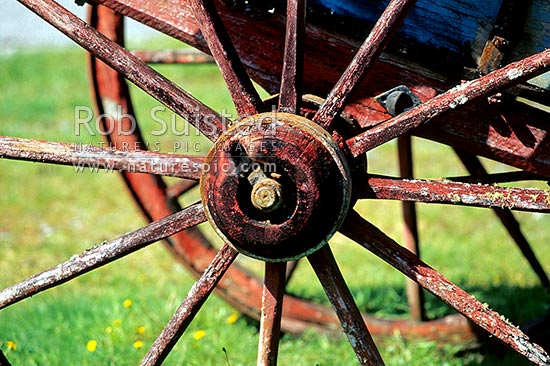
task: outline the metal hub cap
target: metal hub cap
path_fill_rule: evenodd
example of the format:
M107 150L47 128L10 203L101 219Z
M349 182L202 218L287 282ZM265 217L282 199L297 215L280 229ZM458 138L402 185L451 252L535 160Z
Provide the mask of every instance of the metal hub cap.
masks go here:
M222 238L241 252L250 256L267 261L284 261L296 259L313 252L325 244L340 226L349 206L351 191L350 170L342 152L328 133L310 120L300 116L284 113L262 113L245 119L225 132L214 145L207 158L207 167L201 179L201 194L208 220Z

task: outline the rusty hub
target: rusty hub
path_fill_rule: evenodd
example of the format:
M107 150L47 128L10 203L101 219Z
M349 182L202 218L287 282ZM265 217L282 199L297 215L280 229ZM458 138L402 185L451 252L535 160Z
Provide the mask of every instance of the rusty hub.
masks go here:
M292 260L311 253L323 246L340 226L349 206L351 193L350 170L344 155L328 133L310 120L293 114L269 112L247 117L224 133L214 145L207 158L208 167L201 179L201 194L208 219L219 235L241 252L255 258L273 262Z

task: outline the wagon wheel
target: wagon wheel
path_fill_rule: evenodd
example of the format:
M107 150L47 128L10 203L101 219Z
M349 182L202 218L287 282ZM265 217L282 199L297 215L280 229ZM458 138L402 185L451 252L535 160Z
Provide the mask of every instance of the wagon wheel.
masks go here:
M265 262L265 278L262 292L259 364L276 364L283 306L315 309L312 318L329 323L332 316L324 309L284 294L286 261L307 257L327 294L361 364L384 364L336 264L327 241L337 230L381 258L447 303L475 324L537 365L549 365L548 355L522 332L387 236L352 209L353 200L371 197L518 209L545 212L550 208L547 191L482 185L471 186L460 182L414 181L369 176L364 172L362 156L366 151L427 122L434 117L482 96L487 96L543 72L550 62L550 50L540 53L435 97L421 105L349 138L339 115L354 88L373 63L413 1L392 1L334 89L310 118L301 116L300 59L304 3L289 1L287 43L278 112L265 111L225 33L214 6L208 2L191 2L204 36L223 74L241 119L224 133L222 117L153 71L128 52L98 33L51 0L19 0L24 4L134 83L178 113L184 116L215 144L205 161L209 169L200 170L204 162L197 159L142 151L109 151L90 149L84 154L61 144L3 138L1 155L11 158L67 164L91 160L99 164L114 166L122 171L129 170L129 159L148 173L201 181L202 202L174 212L152 207L167 198L167 190L157 176L147 175L144 184L133 187L136 194L142 189L157 199L150 202L140 201L154 221L141 229L96 247L53 268L0 292L0 307L4 307L119 258L155 241L171 237L173 250L179 251L186 240L206 245L193 247L205 253L199 257L209 263L183 303L143 360L143 364L161 364L216 285L225 294L239 287L244 299L255 289L249 285L245 289L237 285L246 273L231 265L240 252ZM197 231L185 231L207 220L227 243L217 252L204 243ZM164 169L152 163L151 158L171 162L174 169ZM123 83L111 91L115 96L127 93ZM105 16L109 25L114 24L108 11ZM122 106L131 112L128 98ZM129 138L139 142L139 134L134 134ZM468 200L459 198L467 192Z
M463 339L474 336L471 327L461 317L451 316L424 324L399 321L380 320L368 315L363 314L374 333L392 334L398 328L402 334L422 334L426 336L446 338L458 336ZM168 192L162 197L156 197L143 189L144 180L152 178L126 173L126 180L133 196L137 198L147 217L163 217L151 213L146 207L168 206L165 211L177 206L176 197L195 185L188 181L184 181L170 188L155 180L161 184L159 188ZM131 106L130 99L122 78L102 64L92 63L92 76L95 81L94 90L100 114L105 110L101 103L105 98L121 106ZM198 275L205 265L201 265L202 251L197 259L196 244L211 248L210 244L198 233L193 239L198 242L194 243L187 239L184 244L171 243L170 248L175 249L174 253ZM288 331L298 331L306 327L315 326L316 320L310 316L318 310L318 306L313 305L314 309L292 307L292 312L286 311L283 322L283 328ZM194 54L161 51L157 52L148 52L139 51L135 52L143 60L159 63L182 63L209 62L207 58L200 56L189 57ZM122 45L120 18L105 11L102 15L92 14L91 21L94 26ZM243 301L242 294L229 291L222 294L243 312L259 320L259 302L252 299L260 299L259 292L249 298L252 302ZM417 287L408 284L408 290L411 318L415 320L426 320L423 311L423 294ZM409 249L415 249L415 222L414 203L404 202L404 212L407 231L404 239ZM404 178L411 178L412 164L410 157L409 136L399 138L400 162ZM141 141L141 136L132 137L112 135L113 144L120 146L126 143L129 146L135 146L135 142ZM548 280L536 258L531 254L533 267L537 269L543 283L547 286ZM255 283L248 292L260 291L260 282L247 277L246 284ZM316 326L329 329L334 326L338 319L332 318L330 323L326 317L323 323ZM529 252L529 244L521 246L524 252ZM105 130L118 130L109 126L105 126ZM132 114L130 107L122 112ZM514 237L523 238L521 234L515 233ZM287 272L291 272L294 267L290 267ZM308 112L302 109L302 115ZM190 249L181 246L186 244ZM514 229L515 225L507 225ZM526 243L524 238L520 243ZM168 199L173 202L166 203Z

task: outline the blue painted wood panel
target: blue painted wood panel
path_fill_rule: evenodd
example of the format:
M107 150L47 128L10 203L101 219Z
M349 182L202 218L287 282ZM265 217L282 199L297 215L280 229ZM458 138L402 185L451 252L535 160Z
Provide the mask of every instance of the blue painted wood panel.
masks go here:
M415 6L406 19L397 36L399 45L407 45L400 50L426 66L443 71L458 64L473 67L477 66L479 58L492 30L503 0L418 0ZM530 0L522 2L521 6L529 7L525 13L517 15L526 17L522 29L507 57L507 61L514 61L541 51L550 47L550 0ZM310 4L325 9L324 13L342 17L360 24L360 28L365 27L363 38L386 7L390 0L310 0ZM550 90L550 72L532 81L539 86ZM338 30L344 30L351 25L344 20ZM416 51L414 57L412 51Z
M420 44L432 48L445 50L452 53L469 55L474 61L479 56L491 31L500 7L501 0L438 0L434 1L426 0L419 0L405 21L404 25L400 31L399 37L403 37L412 44ZM365 20L367 24L373 24L385 8L390 0L313 0L312 2L327 8L330 12L343 16Z

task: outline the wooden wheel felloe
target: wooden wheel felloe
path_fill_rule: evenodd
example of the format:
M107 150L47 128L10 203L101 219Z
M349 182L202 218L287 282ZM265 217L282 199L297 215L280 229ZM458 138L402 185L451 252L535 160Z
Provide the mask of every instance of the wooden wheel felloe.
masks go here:
M469 325L463 320L402 324L361 315L327 243L336 230L379 257L459 312L462 316L537 365L550 365L549 355L522 332L397 243L357 213L350 203L367 198L443 203L538 212L550 211L549 191L531 188L509 188L463 182L412 180L367 175L362 157L368 150L414 131L430 135L420 127L443 115L451 117L456 110L472 118L483 106L482 99L544 72L550 64L549 49L434 96L442 84L407 71L396 74L397 79L408 73L424 103L381 122L369 118L377 113L360 111L354 93L365 79L378 72L377 59L415 2L408 0L392 0L369 35L320 105L312 109L303 98L305 87L322 91L330 77L308 84L309 70L304 66L306 51L305 1L288 0L282 66L273 56L253 66L243 66L239 52L246 48L231 29L239 24L224 22L222 17L239 18L227 8L208 0L195 0L174 6L180 16L171 18L171 7L160 9L132 0L102 0L92 7L89 26L51 0L18 0L90 51L96 102L100 113L119 105L126 117L134 114L124 77L184 117L214 143L206 159L151 152L125 151L124 146L143 146L143 137L128 118L102 120L104 131L124 131L132 133L109 134L109 142L121 151L107 156L123 173L123 177L150 224L138 230L108 242L0 292L0 307L9 306L45 289L53 287L162 239L199 279L141 363L146 366L161 364L215 287L222 296L245 313L261 319L258 365L276 365L281 328L296 331L308 326L330 329L340 323L361 365L380 365L384 364L370 333L399 329L424 335L435 330L448 333L465 332ZM223 75L239 116L227 130L223 117L143 63L123 47L121 16L112 10L134 18L211 53ZM0 141L0 155L7 158L68 164L89 159L105 163L107 152L99 148L84 155L64 145L3 137ZM285 293L286 262L306 257L320 281L335 311ZM550 176L548 161L526 157L522 151L504 151L509 145L502 144L493 156L536 175ZM265 262L264 282L233 263L240 252ZM275 108L260 99L247 74L246 70L268 89L280 89ZM176 199L200 180L202 202L181 209ZM226 243L219 249L214 248L195 226L207 220ZM254 23L267 40L275 37L271 23ZM493 140L480 148L480 140L466 146L490 156ZM129 173L127 158L142 164L145 174ZM161 175L188 179L175 187L168 187ZM450 143L460 139L442 129L436 139ZM171 169L154 169L151 158L168 162ZM348 119L360 127L342 128L341 119ZM274 67L279 69L279 79L269 79ZM375 93L363 100L370 106ZM535 140L545 131L533 131ZM541 143L543 152L549 148Z

